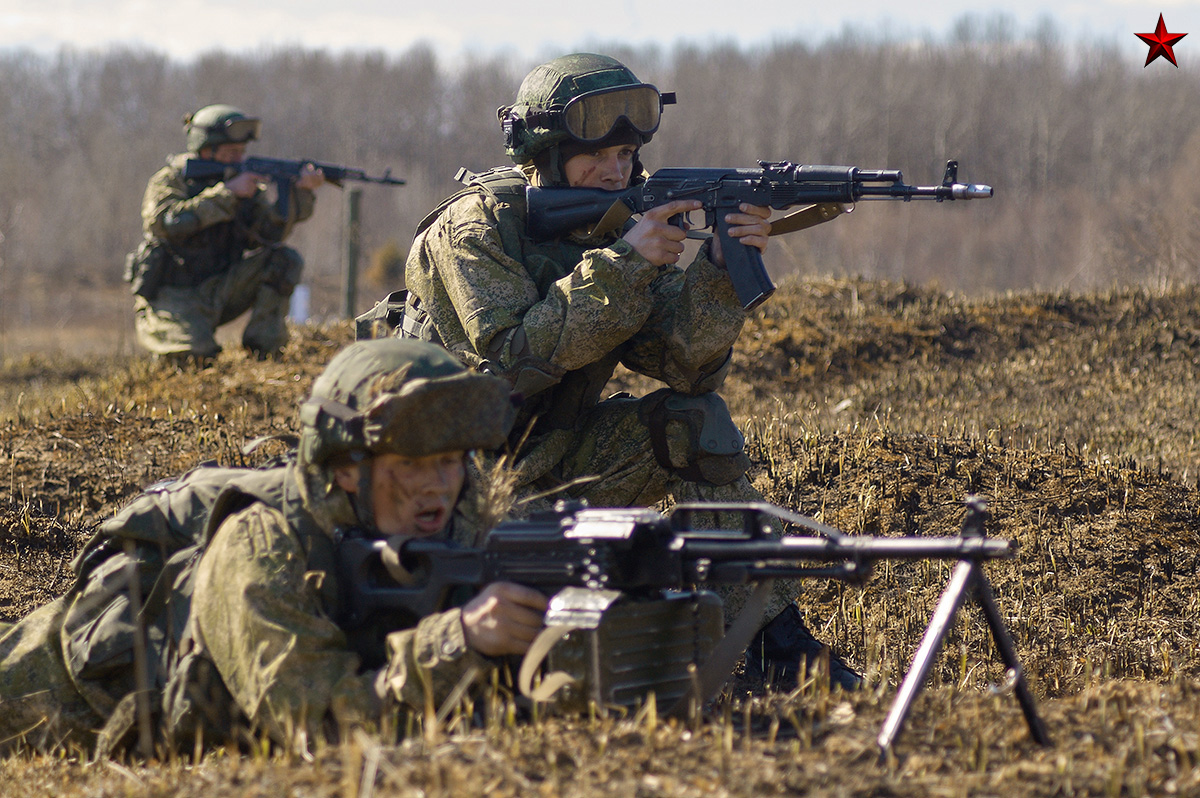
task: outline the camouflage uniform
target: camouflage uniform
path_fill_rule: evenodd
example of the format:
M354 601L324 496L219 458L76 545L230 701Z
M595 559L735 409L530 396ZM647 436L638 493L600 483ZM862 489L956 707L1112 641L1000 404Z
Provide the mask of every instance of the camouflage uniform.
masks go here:
M238 198L219 180L184 179L183 172L187 159L197 157L195 150L173 156L149 181L142 204L143 242L129 257L127 275L135 295L135 327L139 343L155 355L211 357L220 350L214 338L215 330L249 310L251 314L242 336L243 345L258 353L274 353L287 342L286 318L291 294L301 278L303 260L297 251L281 244L297 223L307 219L314 213L315 193L291 186L286 219L280 216L264 190L249 198Z
M423 710L427 690L438 707L469 670L481 674L491 669L488 660L466 647L459 608L424 617L415 628L389 633L385 650L370 668L352 648L336 619L341 615L336 570L325 546L314 547L289 523L285 513L263 504L256 504L224 520L198 564L192 613L193 642L220 675L222 684L252 726L283 742L334 739L351 727L376 728L382 718L400 706Z
M520 165L475 176L467 189L444 203L421 224L406 264L406 304L401 334L443 344L467 363L505 375L525 401L510 439L521 495L584 499L593 506L650 506L670 496L677 501L762 501L745 476L749 465L743 438L718 393L746 316L725 270L712 262L709 243L702 244L690 266L652 265L616 231L596 237L578 233L539 243L526 234L525 186L562 186L568 133L549 123L517 121L526 134L508 137L507 151ZM589 93L611 97L614 90L650 91L656 105L661 95L612 59L584 54L557 59L534 70L522 85L515 108L560 104ZM601 397L618 364L663 382L666 387L643 397L621 395ZM622 143L646 143L653 129L625 130L615 127ZM645 178L635 156L633 183ZM777 611L789 602L782 594L771 609Z
M586 498L593 506L650 505L679 490L684 482L731 483L741 480L748 463L741 451L741 436L731 422L721 430L725 436L708 450L694 444L695 427L687 422L687 409L672 414L671 399L701 396L729 418L723 402L712 392L721 385L745 316L726 273L710 261L706 244L688 268L652 265L615 233L596 240L575 236L540 244L525 236L523 216L502 198L480 187L453 201L414 242L406 268L408 316L423 319L409 334L440 342L468 362L482 363L506 375L525 400L511 442L524 441L516 463L523 489L533 492L565 486L563 495ZM644 398L600 396L618 363L664 382L669 388Z
M204 726L206 740L218 741L238 724L267 732L272 739L287 744L334 738L349 726L375 728L386 713L404 705L421 711L427 691L439 705L469 669L483 674L490 667L486 659L465 647L459 608L425 617L415 628L391 633L372 668L353 650L337 621L342 614L331 536L324 532L283 486L300 478L293 465L243 475L257 481L256 493L275 494L280 501L258 501L220 520L198 559L188 594L174 595L162 613L187 618L174 641L166 628L149 632L155 686L163 698L153 709L169 739L178 742L192 739L197 724ZM84 574L68 594L35 611L0 635L0 739L12 743L22 738L46 749L64 741L91 748L98 736L106 747L120 742L133 728L132 702L122 701L134 688L129 659L111 660L114 639L128 630L106 629L105 601L124 585L125 554L112 553L102 566ZM145 601L153 594L154 582L145 582ZM229 479L229 469L210 469ZM349 514L348 505L334 515Z
M306 427L298 458L267 469L197 468L180 480L153 487L99 529L75 563L76 583L67 594L0 632L0 750L22 743L47 750L66 743L107 752L129 743L137 722L131 556L136 567L147 653L145 676L157 729L166 745L186 749L200 736L209 743L238 738L239 729L264 734L283 745L305 750L314 742L338 739L350 728L386 726L404 706L422 712L428 699L439 706L462 680L485 675L493 663L467 647L459 609L451 607L419 619L413 627L388 632L380 645L373 628L350 625L338 573L335 539L353 528L371 534L353 497L335 486L324 463L330 455L348 451L418 450L419 446L502 440L513 417L507 386L492 378L473 376L487 384L427 379L446 394L465 395L469 409L412 390L420 363L389 372L409 381L404 388L381 388L380 366L398 361L387 353L350 373L352 395L334 393L338 383L318 380L331 404L309 400L302 413ZM365 416L363 393L399 399L399 413ZM462 370L446 353L427 346L442 371ZM379 346L412 347L397 341L375 341L347 353L372 355ZM431 415L414 420L412 410L439 404ZM429 425L443 413L452 432ZM326 417L325 409L344 413L339 420ZM457 508L448 535L463 517ZM483 424L482 433L462 431Z
M671 497L676 501L763 502L748 480L744 439L719 394L746 315L726 271L712 262L709 242L703 243L690 266L652 265L616 231L596 237L581 231L549 241L536 241L526 233L525 186L564 187L571 155L648 142L657 128L663 104L674 102L611 57L577 53L547 62L528 73L513 105L499 110L508 154L520 168L505 168L470 177L467 189L446 201L421 223L405 266L407 297L399 334L443 344L468 364L504 375L526 400L509 441L523 496L550 497L525 504L525 511L561 497L584 499L593 506L647 506ZM783 653L791 663L822 648L805 629L795 607L796 584L780 580L766 608L766 617L779 619L803 641ZM624 395L600 398L618 364L665 383L666 387L641 398ZM728 619L740 610L748 594L740 589L723 589ZM634 149L631 185L646 178Z

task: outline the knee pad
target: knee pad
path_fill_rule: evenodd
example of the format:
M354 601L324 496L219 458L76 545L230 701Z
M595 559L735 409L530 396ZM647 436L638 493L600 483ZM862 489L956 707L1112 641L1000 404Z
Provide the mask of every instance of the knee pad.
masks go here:
M750 461L744 450L744 437L731 418L727 405L714 391L691 397L666 388L646 396L643 402L641 417L649 429L655 458L661 466L689 481L712 485L724 485L736 481L749 469Z
M264 283L272 288L283 297L290 297L296 286L300 283L303 267L303 259L299 252L293 248L284 246L273 248L267 257L265 266L266 276Z

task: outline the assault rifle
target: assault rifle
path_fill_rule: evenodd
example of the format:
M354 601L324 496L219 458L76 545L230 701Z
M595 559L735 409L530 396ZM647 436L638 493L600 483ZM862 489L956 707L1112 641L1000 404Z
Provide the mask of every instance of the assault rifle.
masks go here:
M757 306L776 290L765 268L759 249L740 243L729 235L725 215L737 212L741 202L780 210L802 205L806 207L772 223L772 235L800 230L832 219L846 211L844 205L864 200L890 199L895 200L931 199L938 202L992 197L992 187L957 183L957 160L948 162L941 186L914 186L905 184L900 170L870 170L847 166L799 165L789 162L759 162L759 168L666 168L658 170L643 183L618 192L591 188L527 188L528 232L535 240L548 240L591 225L595 234L617 230L633 215L678 199L701 200L705 228L715 228L731 279L740 301L747 310Z
M190 159L186 161L183 174L185 179L211 180L217 179L228 180L242 172L248 172L268 177L277 185L276 211L286 219L291 184L298 179L304 167L310 164L322 171L327 182L340 187L346 181L366 182L387 185L405 185L405 180L392 177L390 167L381 176L370 176L362 169L307 160L291 160L262 157L249 157L239 163L229 164L207 159Z
M535 587L553 595L542 635L523 661L519 682L523 693L542 699L564 685L583 684L583 699L599 704L632 703L654 690L659 701L673 702L673 714L708 701L728 676L761 622L762 612L774 578L823 578L864 581L878 560L953 560L958 562L878 739L882 750L889 749L927 676L953 618L965 597L973 593L983 610L1034 739L1049 744L1008 633L981 568L984 561L1015 556L1016 541L987 537L983 500L970 499L961 535L950 537L885 537L849 535L809 518L766 503L678 505L667 517L648 509L594 509L562 503L555 511L496 526L478 549L434 539L381 540L346 531L338 533L339 580L346 614L338 622L359 645L380 646L387 631L415 626L420 619L453 604L452 592L504 580ZM722 638L719 599L693 586L758 584L746 606ZM566 668L547 677L541 696L531 688L533 674L560 638L581 630L582 645L560 657ZM696 512L738 515L740 530L697 530L691 522ZM772 524L797 526L813 535L773 537Z

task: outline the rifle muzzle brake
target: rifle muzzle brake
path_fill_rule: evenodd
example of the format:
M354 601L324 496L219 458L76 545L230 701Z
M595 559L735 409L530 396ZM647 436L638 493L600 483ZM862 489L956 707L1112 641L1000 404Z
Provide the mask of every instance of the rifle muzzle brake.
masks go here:
M958 200L965 200L979 198L991 198L994 193L992 186L980 184L954 184L951 186L953 199Z

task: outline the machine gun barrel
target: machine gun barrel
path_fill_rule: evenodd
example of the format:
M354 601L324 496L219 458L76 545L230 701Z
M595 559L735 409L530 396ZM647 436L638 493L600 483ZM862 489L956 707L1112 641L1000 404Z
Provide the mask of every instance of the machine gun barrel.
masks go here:
M762 541L744 542L685 539L681 550L685 559L706 559L716 562L738 561L789 562L851 560L927 560L992 559L1012 557L1016 550L1015 541L996 538L947 537L893 538L858 536L846 536L837 541L810 537L788 537L775 542Z
M383 541L345 532L338 541L339 580L347 613L338 623L376 648L388 630L413 626L421 618L445 608L449 595L460 586L479 588L496 581L513 581L556 594L551 604L570 594L571 617L595 616L596 623L618 595L657 606L673 591L688 591L698 585L759 583L754 595L765 597L768 580L778 577L862 580L879 560L955 560L954 572L877 740L883 753L890 749L932 667L952 621L964 601L973 597L983 610L1035 741L1048 746L1050 739L1038 715L1011 639L982 569L984 561L1015 556L1017 542L986 535L986 509L982 499L971 498L960 535L888 537L847 534L811 518L765 503L680 505L667 517L648 509L591 509L568 506L524 520L501 524L491 531L480 548L464 548L444 540L419 539ZM706 700L708 690L726 678L735 660L748 641L758 619L739 617L717 646L693 687L696 701ZM734 514L741 520L737 530L703 530L693 523L697 513ZM808 531L808 536L776 536L788 526ZM532 665L522 663L522 691ZM548 627L542 634L559 634Z

